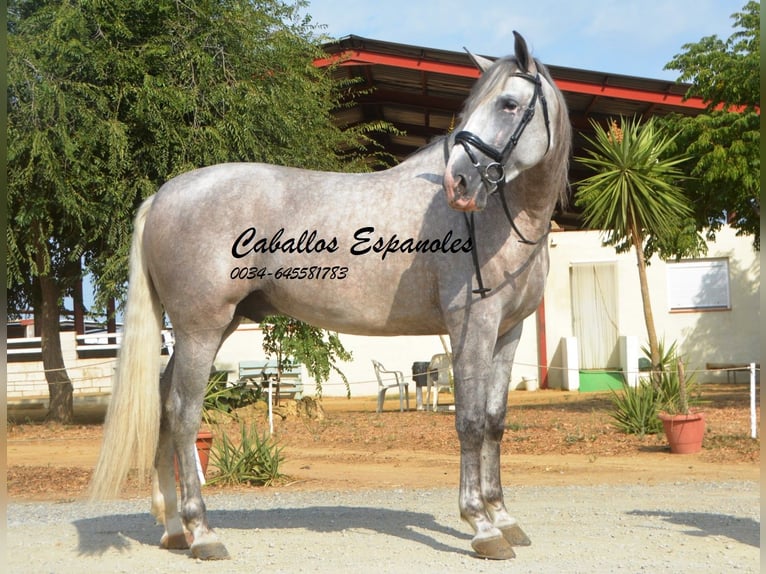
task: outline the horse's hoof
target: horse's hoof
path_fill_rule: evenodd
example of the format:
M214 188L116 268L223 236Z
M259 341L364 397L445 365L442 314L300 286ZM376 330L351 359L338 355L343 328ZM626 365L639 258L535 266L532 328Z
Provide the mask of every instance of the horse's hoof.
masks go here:
M219 542L208 542L210 543L193 544L191 548L193 557L202 560L221 560L230 559L230 555L223 544Z
M166 533L162 536L160 543L160 548L171 550L182 550L189 549L192 542L192 537L190 533L186 532L186 533L177 534L170 536Z
M502 535L488 538L474 538L470 544L479 557L498 560L513 559L516 555L512 547L506 539Z
M531 545L531 541L518 524L514 524L504 527L499 527L505 540L512 546L527 546Z

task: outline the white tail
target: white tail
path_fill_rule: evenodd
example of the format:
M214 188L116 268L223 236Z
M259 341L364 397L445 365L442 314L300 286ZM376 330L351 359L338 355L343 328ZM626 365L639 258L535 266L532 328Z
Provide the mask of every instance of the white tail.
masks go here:
M137 468L142 479L153 464L159 436L160 418L160 396L159 381L162 315L160 302L149 276L143 253L143 233L146 217L154 198L150 198L143 203L136 215L130 257L128 296L125 312L122 343L112 387L112 394L106 417L103 442L98 462L91 483L91 498L96 499L113 498L117 495L131 468Z

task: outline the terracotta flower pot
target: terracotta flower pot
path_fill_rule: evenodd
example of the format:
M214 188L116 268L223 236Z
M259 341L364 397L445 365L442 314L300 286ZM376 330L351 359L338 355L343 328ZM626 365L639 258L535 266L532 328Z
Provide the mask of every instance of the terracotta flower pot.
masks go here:
M203 476L206 476L213 439L213 433L209 430L199 429L196 440L196 446L202 470ZM174 463L176 480L178 480L178 466L177 459L174 457Z
M665 413L660 413L659 417L663 424L664 430L671 449L671 453L680 454L690 454L699 452L701 450L705 427L704 412L695 413L672 415Z
M213 439L213 433L209 430L199 430L196 441L196 445L203 473L206 476Z

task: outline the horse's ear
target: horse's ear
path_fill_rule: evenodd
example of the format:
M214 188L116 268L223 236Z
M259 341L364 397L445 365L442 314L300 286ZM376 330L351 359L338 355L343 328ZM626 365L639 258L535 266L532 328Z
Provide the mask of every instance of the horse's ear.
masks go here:
M476 67L483 73L484 73L491 67L494 62L493 61L478 55L474 54L464 47L464 50L468 53L469 57Z
M527 45L525 40L518 32L514 30L513 33L515 39L514 50L516 59L522 71L529 72L529 66L531 59Z

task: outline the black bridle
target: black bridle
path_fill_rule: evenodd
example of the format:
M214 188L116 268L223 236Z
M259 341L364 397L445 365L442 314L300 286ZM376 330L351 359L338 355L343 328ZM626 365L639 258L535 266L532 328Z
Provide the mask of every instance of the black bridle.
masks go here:
M550 146L551 140L549 114L546 100L542 90L542 81L539 73L534 75L520 72L512 74L512 77L520 77L534 84L534 93L524 112L520 122L512 134L503 149L497 149L486 143L478 136L468 131L460 131L454 137L454 142L462 145L472 164L477 170L489 194L495 193L505 179L505 172L504 167L518 143L524 131L534 117L538 100L540 101L542 107L547 136L546 154ZM474 153L472 148L477 149L493 161L485 166L481 164Z
M454 143L462 145L472 164L476 168L489 195L501 191L505 183L505 165L516 147L524 131L534 117L538 100L542 107L547 137L546 154L550 148L551 139L548 106L542 90L542 81L539 73L533 74L518 72L511 75L533 82L534 93L524 112L520 122L502 150L495 148L485 142L478 136L468 131L460 131L454 137ZM484 287L482 279L475 235L474 216L472 211L470 214L464 214L473 248L472 254L478 286L473 292L484 298L491 289ZM504 193L500 193L501 202L506 216L512 228L519 237L520 242L529 245L537 245L547 237L549 230L534 242L525 238L516 225L510 212ZM483 166L474 153L472 147L494 161Z

